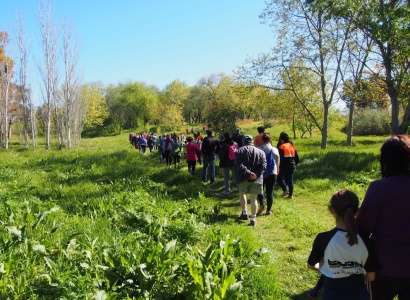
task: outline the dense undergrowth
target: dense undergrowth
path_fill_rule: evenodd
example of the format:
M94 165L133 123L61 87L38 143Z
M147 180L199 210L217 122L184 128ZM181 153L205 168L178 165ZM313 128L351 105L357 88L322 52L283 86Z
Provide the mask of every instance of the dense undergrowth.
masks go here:
M320 150L318 138L294 140L302 161L295 174L295 200L291 201L281 198L276 190L273 216L260 216L256 228L236 222L235 218L240 209L237 195L222 197L223 179L219 173L214 186L203 185L200 181L200 166L195 177L187 173L184 162L181 169L168 169L159 163L157 153L142 154L131 149L125 132L122 136L85 139L81 148L69 150L46 150L38 148L22 152L19 145L14 145L8 150L1 150L0 167L0 299L280 299L306 299L306 293L315 282L317 274L306 269L306 261L313 239L318 232L331 228L333 222L326 209L331 195L340 188L349 188L363 198L369 182L379 177L378 164L378 150L384 138L368 137L358 138L354 147L345 147L342 138L331 139L328 150ZM278 127L275 134L282 130Z

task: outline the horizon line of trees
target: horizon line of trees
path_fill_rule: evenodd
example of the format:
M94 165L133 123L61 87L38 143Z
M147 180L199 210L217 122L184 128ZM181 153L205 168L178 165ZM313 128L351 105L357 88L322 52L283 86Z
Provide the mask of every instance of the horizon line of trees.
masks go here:
M27 74L29 56L21 16L17 17L16 36L17 51L11 53L8 33L0 31L0 146L7 149L9 138L13 129L24 135L24 146L28 149L30 136L35 147L37 134L44 134L46 138L46 150L50 148L52 132L56 137L58 149L79 145L84 128L115 131L149 125L167 131L192 123L206 124L214 129L215 133L234 132L237 120L248 118L259 120L287 118L295 138L298 132L311 135L314 128L318 129L322 136L321 148L327 148L328 128L337 101L344 101L348 109L347 144L352 145L355 115L371 108L391 111L391 133L407 133L410 123L409 55L408 42L409 36L404 28L410 15L406 1L354 1L346 0L335 3L330 0L270 0L260 16L262 21L273 28L277 43L270 52L248 59L236 72L234 77L216 74L201 78L194 87L177 80L172 82L162 90L141 82L131 82L105 86L100 83L82 83L78 71L79 50L70 22L63 22L59 32L54 24L52 5L46 0L42 0L39 9L39 17L41 57L35 59L41 84L42 105L35 107L32 102L31 87ZM369 17L362 14L364 10L368 12Z

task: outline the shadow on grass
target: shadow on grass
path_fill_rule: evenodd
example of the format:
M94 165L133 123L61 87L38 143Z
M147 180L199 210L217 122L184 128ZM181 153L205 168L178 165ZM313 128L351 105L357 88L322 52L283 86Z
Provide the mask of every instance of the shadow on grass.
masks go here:
M361 153L337 151L327 153L314 155L312 154L302 158L301 162L298 166L295 174L299 180L302 180L310 178L338 180L345 180L351 173L368 172L373 172L379 168L378 155L370 153Z

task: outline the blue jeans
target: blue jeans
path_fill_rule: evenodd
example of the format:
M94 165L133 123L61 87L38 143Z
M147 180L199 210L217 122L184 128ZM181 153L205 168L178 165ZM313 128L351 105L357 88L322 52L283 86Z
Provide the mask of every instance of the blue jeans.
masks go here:
M232 174L232 179L235 183L235 168L234 166L232 167L227 167L223 168L224 182L224 191L226 192L230 192L231 190L229 175L230 171Z
M289 169L281 170L277 178L277 182L284 192L287 190L286 186L287 185L289 189L289 196L292 196L293 194L294 187L293 182L293 176L295 169L291 168L287 168Z
M215 176L215 165L216 155L214 154L215 155L205 156L203 158L203 164L202 181L206 181L207 179L207 173L208 165L210 170L209 173L209 177L211 182L214 182Z

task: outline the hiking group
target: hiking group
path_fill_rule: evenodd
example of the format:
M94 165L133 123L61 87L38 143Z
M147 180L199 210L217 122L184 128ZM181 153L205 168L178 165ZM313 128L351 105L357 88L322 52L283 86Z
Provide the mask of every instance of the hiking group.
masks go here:
M316 285L307 295L311 299L339 300L346 299L369 300L393 300L396 296L400 300L410 300L410 222L408 216L410 209L408 186L410 186L410 138L405 135L395 135L385 141L380 150L380 167L382 179L371 182L360 208L357 194L343 188L332 195L329 205L329 211L335 219L335 227L328 231L320 233L315 238L307 263L308 268L318 271L321 275ZM223 195L230 195L232 191L231 177L238 190L242 211L237 220L250 220L249 225L255 226L257 216L264 212L268 215L272 215L273 195L275 182L282 190L282 196L293 200L294 194L293 176L300 157L286 132L281 133L275 148L270 135L263 127L258 127L258 134L253 141L252 135L242 135L237 128L232 136L228 133L224 133L220 140L213 136L211 129L206 130L206 137L202 138L199 132L187 137L167 134L160 137L155 145L160 153L160 161L171 167L171 157L174 157L174 167L180 166L179 159L184 152L189 172L194 176L197 162L203 165L201 177L203 182L215 183L215 161L219 157L219 168L223 170L224 184ZM142 139L137 148L145 154L145 145L152 145ZM249 194L251 211L249 215L247 207L247 194ZM130 135L130 142L134 144Z
M237 220L250 220L250 225L256 226L256 216L266 211L266 215L272 215L272 210L274 186L276 182L282 189L282 196L293 200L293 175L299 160L297 151L289 137L285 132L281 133L276 147L273 146L270 134L265 132L265 127L257 127L258 134L255 138L254 143L251 135L242 135L238 127L231 136L227 131L219 139L214 136L212 129L205 129L205 138L192 127L191 132L193 136L185 136L183 132L179 136L175 133L162 135L157 138L154 134L130 134L130 143L144 154L147 146L151 151L158 148L160 162L165 163L168 168L180 168L182 155L184 155L188 168L188 172L194 175L197 163L202 164L201 181L214 185L216 172L216 161L219 160L219 169L223 172L224 182L224 190L221 195L231 195L233 185L238 189L242 211ZM248 215L246 194L249 194L252 212ZM188 126L185 134L189 133Z

